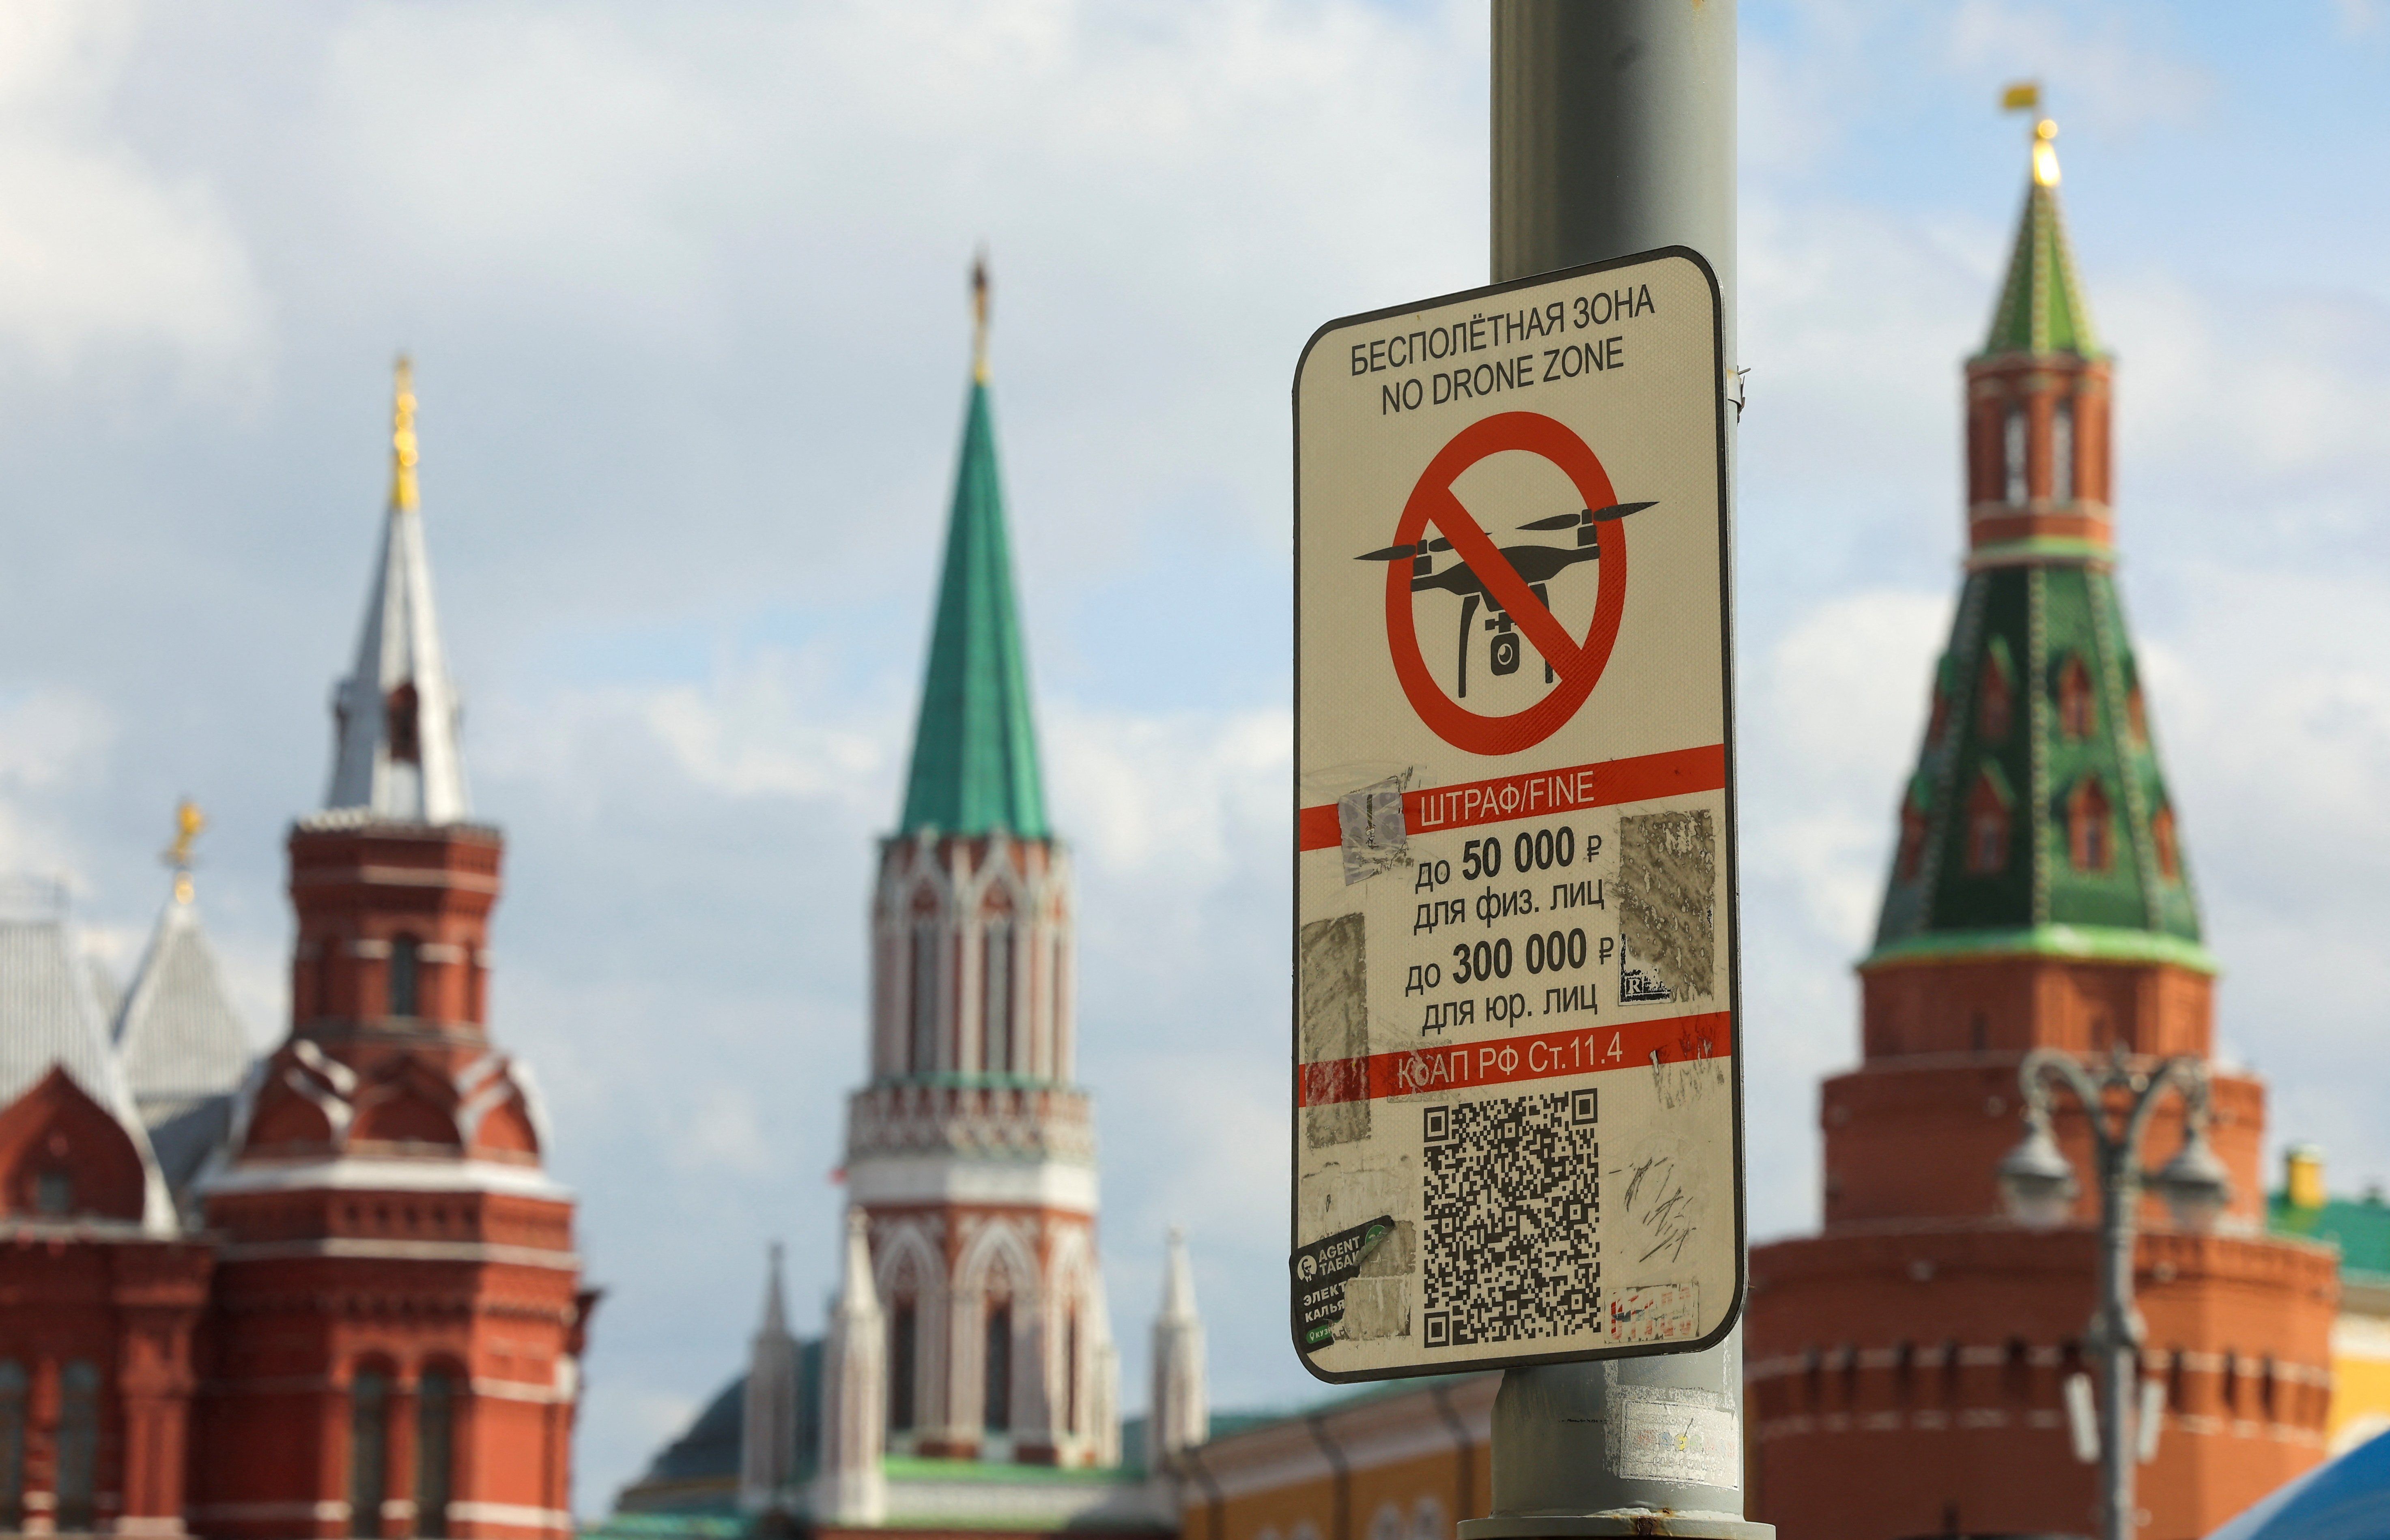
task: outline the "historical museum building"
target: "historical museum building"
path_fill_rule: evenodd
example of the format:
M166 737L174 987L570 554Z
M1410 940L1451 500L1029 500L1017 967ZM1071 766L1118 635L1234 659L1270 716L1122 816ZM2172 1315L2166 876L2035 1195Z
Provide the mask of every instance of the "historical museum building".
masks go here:
M61 897L27 890L0 917L0 1531L296 1539L315 1536L559 1536L566 1534L578 1363L594 1296L581 1287L570 1195L544 1174L546 1124L528 1071L488 1033L489 916L500 893L501 833L472 818L457 739L457 699L442 655L418 507L413 394L404 362L397 385L392 493L353 670L336 688L330 792L288 836L289 893L297 916L289 1033L269 1055L254 1058L200 927L188 857L201 818L184 804L168 902L122 1001L74 944Z
M1861 962L1861 1064L1823 1084L1824 1230L1754 1250L1747 1334L1754 1511L1790 1539L2093 1529L2096 1467L2077 1459L2066 1384L2089 1367L2085 1342L2095 1295L2097 1185L2085 1182L2069 1223L2029 1230L2005 1217L1995 1172L2020 1136L2019 1064L2032 1048L2146 1063L2178 1054L2205 1059L2212 1080L2212 1145L2230 1174L2229 1210L2211 1231L2177 1227L2161 1203L2145 1200L2133 1267L2146 1333L2137 1370L2163 1411L2138 1488L2150 1540L2197 1537L2323 1457L2338 1280L2330 1248L2267 1233L2263 1083L2213 1057L2215 960L2203 944L2188 856L2115 579L2111 411L2115 363L2099 345L2061 222L2053 126L2042 122L2009 271L1984 348L1965 366L1967 558L1953 632L1934 674L1925 741L1898 804L1898 835L1874 947ZM2155 1164L2183 1143L2181 1103L2162 1103L2145 1149ZM2091 1170L2082 1110L2062 1100L2058 1141L2078 1171Z
M881 841L869 911L866 1083L847 1098L844 1229L833 1241L840 1290L819 1338L800 1341L789 1331L776 1253L747 1368L620 1499L613 1533L711 1533L803 1522L815 1529L1152 1534L1176 1523L1167 1480L1148 1479L1205 1433L1201 1338L1183 1243L1173 1237L1163 1305L1154 1326L1152 1413L1123 1433L1116 1354L1097 1243L1098 1166L1089 1096L1076 1082L1071 858L1047 816L1009 552L985 360L986 286L976 271L974 362L918 722L897 829Z

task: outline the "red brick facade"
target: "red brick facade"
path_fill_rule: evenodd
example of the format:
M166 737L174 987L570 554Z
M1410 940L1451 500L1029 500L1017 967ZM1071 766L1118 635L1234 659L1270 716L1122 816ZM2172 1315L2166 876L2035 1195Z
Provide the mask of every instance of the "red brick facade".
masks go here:
M577 1358L587 1309L572 1245L572 1200L541 1174L538 1115L512 1064L491 1047L482 1024L488 915L498 892L499 837L487 828L372 823L327 814L302 825L290 837L291 894L299 918L292 1037L265 1061L238 1156L207 1188L208 1226L221 1237L195 1462L195 1527L213 1535L559 1534L570 1529L568 1477Z

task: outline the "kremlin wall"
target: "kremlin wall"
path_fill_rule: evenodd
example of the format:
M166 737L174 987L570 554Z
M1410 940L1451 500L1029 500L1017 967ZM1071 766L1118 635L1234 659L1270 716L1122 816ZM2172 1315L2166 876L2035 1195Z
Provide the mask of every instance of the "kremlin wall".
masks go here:
M1961 591L1911 777L1888 792L1896 831L1875 943L1860 962L1857 1065L1821 1086L1823 1227L1752 1251L1745 1472L1754 1512L1790 1540L1866 1540L1981 1532L2088 1533L2094 1472L2075 1457L2064 1384L2084 1367L2095 1260L2089 1196L2055 1229L2025 1230L2002 1213L1995 1169L2020 1135L2017 1069L2025 1052L2208 1059L2231 1205L2212 1234L2180 1230L2152 1202L2133 1263L2148 1330L2138 1361L2163 1417L2140 1488L2150 1540L2191 1540L2336 1449L2390 1426L2390 1209L2329 1196L2319 1156L2302 1149L2268 1194L2264 1083L2214 1058L2213 982L2191 872L2121 597L2111 414L2119 381L2072 263L2045 124L1990 329L1964 369ZM567 1534L579 1370L597 1300L573 1249L577 1197L546 1174L550 1132L533 1077L488 1018L491 920L503 889L505 837L473 809L419 509L412 382L400 366L389 499L353 663L335 691L327 796L289 826L291 1018L262 1058L228 1003L199 917L186 803L169 891L140 967L122 992L84 956L57 894L12 886L0 930L0 1532L158 1535L552 1537ZM793 1533L1281 1540L1444 1540L1487 1506L1493 1375L1392 1381L1274 1413L1213 1414L1188 1250L1174 1234L1150 1334L1152 1382L1125 1401L1101 1253L1097 1119L1077 1066L1072 855L1043 785L986 359L987 288L975 275L977 336L910 761L856 941L870 995L844 1111L847 1211L836 1233L810 1238L841 1281L824 1319L792 1320L775 1251L745 1361L706 1367L720 1391L618 1495L598 1534L662 1537ZM2057 1135L2080 1164L2087 1133L2061 1117Z

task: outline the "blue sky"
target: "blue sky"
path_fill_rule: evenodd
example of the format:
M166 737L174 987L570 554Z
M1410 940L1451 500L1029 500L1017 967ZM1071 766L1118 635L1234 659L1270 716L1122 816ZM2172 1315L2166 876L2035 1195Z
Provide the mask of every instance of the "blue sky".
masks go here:
M965 381L969 253L987 241L996 272L996 396L1056 817L1081 853L1084 1064L1106 1139L1105 1249L1133 1406L1166 1224L1190 1226L1221 1404L1282 1403L1308 1392L1282 1333L1288 379L1321 320L1481 282L1485 265L1484 6L1242 0L1198 8L1092 4L23 4L0 17L0 866L69 877L94 945L126 966L166 889L155 859L179 793L210 808L201 902L262 1046L283 1030L281 831L323 791L329 684L351 650L385 481L390 355L417 354L426 512L481 810L510 835L495 1030L542 1072L602 1307L588 1370L580 1503L594 1510L738 1364L769 1239L786 1238L801 1317L829 1287L841 1100L856 1075L869 841L893 821ZM2382 926L2389 884L2390 337L2390 10L2372 0L2267 6L1749 3L1743 8L1741 616L1754 1233L1815 1221L1814 1080L1855 1055L1849 961L1864 947L1958 554L1958 363L1983 328L2024 175L2022 124L1992 110L2007 79L2046 79L2078 259L2118 373L2123 578L2217 950L2225 1046L2269 1076L2273 1136L2321 1138L2342 1187L2390 1174Z

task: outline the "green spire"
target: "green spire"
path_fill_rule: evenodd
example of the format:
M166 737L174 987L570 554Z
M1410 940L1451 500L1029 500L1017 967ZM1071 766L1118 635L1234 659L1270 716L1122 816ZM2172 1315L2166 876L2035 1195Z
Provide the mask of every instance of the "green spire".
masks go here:
M945 545L943 573L900 831L907 834L925 828L974 836L1001 827L1018 836L1043 840L1049 835L1041 791L1025 652L1018 622L983 355L974 370Z
M2067 353L2088 357L2099 356L2101 349L2075 270L2058 202L2059 170L2054 147L2056 125L2045 118L2036 125L2032 173L2007 276L1982 354Z

